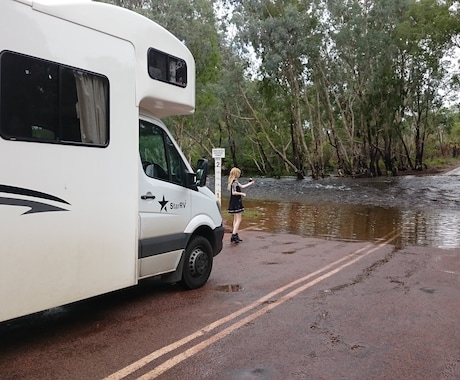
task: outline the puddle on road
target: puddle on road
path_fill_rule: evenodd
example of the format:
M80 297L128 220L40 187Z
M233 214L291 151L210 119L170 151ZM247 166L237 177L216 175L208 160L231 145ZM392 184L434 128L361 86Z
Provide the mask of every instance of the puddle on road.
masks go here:
M217 287L216 288L217 291L227 292L231 293L234 292L238 292L244 289L243 288L241 285L235 284L229 284L225 285L221 285Z
M296 235L317 237L335 240L358 241L370 241L382 238L396 229L401 229L401 235L395 242L396 246L416 245L446 248L460 248L460 212L453 210L401 210L394 208L374 207L357 205L325 204L283 203L270 201L252 200L245 199L244 204L246 209L240 229L246 228L274 233L287 233ZM227 225L231 226L232 216L223 210L223 215Z
M414 245L447 248L460 248L460 175L433 175L431 176L408 176L365 178L361 179L330 177L319 180L306 179L299 181L292 177L285 177L280 179L266 178L255 178L255 185L246 189L247 196L244 200L246 211L243 217L241 228L257 229L273 233L286 233L330 239L368 241L380 239L396 229L401 229L401 235L396 245ZM232 217L226 211L229 193L223 185L222 202L223 215L227 226L231 226ZM222 185L228 180L222 177ZM244 177L240 182L247 183Z

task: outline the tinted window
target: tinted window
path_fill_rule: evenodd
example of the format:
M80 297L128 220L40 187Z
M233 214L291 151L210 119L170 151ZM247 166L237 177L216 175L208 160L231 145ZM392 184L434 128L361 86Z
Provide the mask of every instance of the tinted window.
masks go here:
M150 177L168 181L180 185L185 185L185 177L186 167L179 153L171 140L162 129L155 125L144 121L140 121L139 146L139 150L143 168L146 175Z
M148 52L148 71L151 78L179 86L183 87L187 87L187 68L185 60L178 58L151 48Z
M103 76L32 57L4 51L0 56L0 135L5 139L14 140L106 146L109 138L108 101L108 80Z

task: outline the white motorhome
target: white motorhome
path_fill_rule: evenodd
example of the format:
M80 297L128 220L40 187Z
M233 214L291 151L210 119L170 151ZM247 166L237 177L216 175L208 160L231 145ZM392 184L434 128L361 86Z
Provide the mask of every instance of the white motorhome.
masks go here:
M222 219L216 196L203 184L205 176L197 180L192 168L160 119L167 116L192 114L195 106L195 62L189 50L168 31L143 16L119 7L87 0L0 0L0 322L10 319L137 284L140 279L158 275L171 282L179 282L191 289L204 286L210 274L214 256L221 252L223 234Z

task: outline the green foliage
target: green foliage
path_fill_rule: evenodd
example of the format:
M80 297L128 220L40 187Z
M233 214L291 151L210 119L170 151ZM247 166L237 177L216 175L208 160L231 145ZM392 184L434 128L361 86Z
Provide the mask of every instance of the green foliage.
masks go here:
M111 2L139 12L163 25L181 39L191 50L196 60L197 80L196 113L191 117L176 117L168 119L168 124L188 158L194 163L201 156L209 158L213 146L226 148L225 167L240 166L246 173L267 175L306 174L307 170L318 176L339 167L349 174L371 173L375 175L393 173L395 167L420 168L426 159L434 160L454 154L460 141L460 110L443 108L443 99L439 93L453 94L458 92L460 75L442 59L460 44L460 14L452 5L455 1L419 0L350 0L334 1L312 0L225 0L218 2L203 0L173 0L169 1L119 0ZM218 4L225 12L217 14L215 10Z
M456 121L451 130L449 136L451 141L460 144L460 121Z

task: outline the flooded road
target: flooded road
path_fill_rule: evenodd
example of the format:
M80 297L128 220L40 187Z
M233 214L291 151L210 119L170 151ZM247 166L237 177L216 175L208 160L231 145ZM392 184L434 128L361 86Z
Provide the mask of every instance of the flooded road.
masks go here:
M241 228L248 228L271 232L290 233L299 235L339 240L357 241L378 239L395 229L401 229L401 238L395 243L399 246L411 245L428 246L442 248L460 248L460 169L443 175L386 177L354 179L350 178L330 177L319 180L306 179L299 181L292 177L278 179L266 178L256 178L256 186L248 188L244 204L246 209ZM229 195L225 185L227 178L222 178L222 207L224 218L229 226L233 217L226 212ZM213 188L213 177L209 186ZM248 181L243 177L242 183Z
M216 257L209 283L202 288L185 292L178 285L162 284L156 279L146 279L138 285L0 324L0 380L23 379L156 379L160 380L311 379L460 379L460 309L458 305L458 285L460 277L459 190L460 176L448 176L359 179L328 178L320 181L284 179L257 179L254 187L248 188L241 234L245 243L232 245L227 232L222 252ZM228 203L228 191L223 190L223 213L227 226L231 225L231 217L225 210Z

